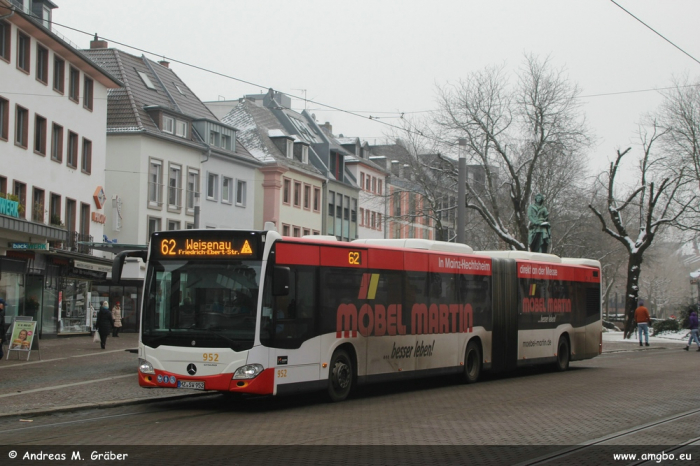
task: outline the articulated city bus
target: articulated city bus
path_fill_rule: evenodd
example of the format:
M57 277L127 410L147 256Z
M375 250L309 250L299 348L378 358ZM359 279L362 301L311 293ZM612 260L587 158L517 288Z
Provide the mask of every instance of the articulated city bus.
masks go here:
M596 261L522 252L474 252L469 246L423 240L360 240L346 244L323 237L288 238L271 231L186 230L153 233L148 252L123 252L115 258L113 277L120 277L125 257L141 255L147 262L139 346L139 384L144 387L183 388L246 394L277 395L323 389L334 402L345 399L357 384L454 373L470 384L478 380L483 370L498 372L533 364L549 364L561 371L568 369L569 361L596 357L602 350L600 264Z

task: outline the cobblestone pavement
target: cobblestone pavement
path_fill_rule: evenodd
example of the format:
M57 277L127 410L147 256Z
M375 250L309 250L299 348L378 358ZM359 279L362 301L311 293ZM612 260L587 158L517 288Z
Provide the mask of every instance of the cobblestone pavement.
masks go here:
M66 337L40 340L41 353L33 352L28 363L25 356L17 359L16 352L0 361L0 417L36 415L44 413L145 402L156 399L183 396L201 396L206 394L197 391L164 389L145 389L138 386L136 375L137 355L127 351L138 347L138 334L121 334L118 338L109 337L105 351L88 336ZM656 351L681 348L686 344L676 340L655 339L650 347L639 347L635 340L621 341L604 341L604 352L645 351Z

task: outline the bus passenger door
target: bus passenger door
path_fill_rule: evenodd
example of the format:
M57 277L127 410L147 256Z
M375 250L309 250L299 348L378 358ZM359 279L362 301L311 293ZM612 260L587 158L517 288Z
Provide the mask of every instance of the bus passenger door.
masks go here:
M518 289L517 266L514 260L493 258L493 303L492 308L493 312L492 329L492 370L495 372L512 370L516 368L518 355Z
M261 342L270 348L269 366L275 369L276 394L291 393L315 388L318 383L320 370L320 341L317 329L317 291L318 269L314 267L290 266L289 294L281 296L273 296L268 310L263 309L263 321Z

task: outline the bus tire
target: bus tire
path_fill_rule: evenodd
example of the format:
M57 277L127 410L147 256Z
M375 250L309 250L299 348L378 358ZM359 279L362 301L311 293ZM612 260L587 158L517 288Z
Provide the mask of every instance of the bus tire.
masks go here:
M561 335L557 347L557 353L555 367L556 371L561 372L568 370L570 359L570 350L568 338L564 335Z
M353 387L353 379L354 375L352 361L351 357L345 349L338 349L333 354L329 368L328 398L333 402L337 402L345 400L350 393Z
M472 340L468 344L465 352L464 369L463 381L469 384L477 382L480 376L482 367L482 358L480 346L477 342Z

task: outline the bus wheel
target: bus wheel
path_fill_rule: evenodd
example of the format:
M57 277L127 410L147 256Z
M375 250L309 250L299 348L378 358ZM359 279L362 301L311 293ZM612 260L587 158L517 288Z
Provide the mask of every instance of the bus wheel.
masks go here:
M353 375L352 361L346 350L340 349L334 353L330 364L330 368L328 390L328 395L331 401L336 402L345 400L352 389Z
M557 348L557 359L555 365L556 371L565 371L568 369L570 360L570 351L568 339L563 335L562 335L559 340Z
M465 354L464 375L463 379L465 383L473 383L477 382L480 376L482 365L482 359L479 345L474 341L470 341L467 346Z

